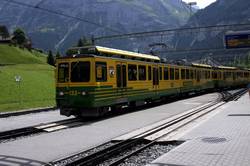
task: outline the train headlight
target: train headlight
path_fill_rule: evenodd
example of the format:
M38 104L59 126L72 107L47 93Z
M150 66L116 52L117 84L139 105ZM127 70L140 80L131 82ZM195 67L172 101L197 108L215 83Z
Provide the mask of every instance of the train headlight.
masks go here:
M59 96L63 96L65 94L63 92L59 92Z
M83 91L82 94L83 96L87 94L87 93Z

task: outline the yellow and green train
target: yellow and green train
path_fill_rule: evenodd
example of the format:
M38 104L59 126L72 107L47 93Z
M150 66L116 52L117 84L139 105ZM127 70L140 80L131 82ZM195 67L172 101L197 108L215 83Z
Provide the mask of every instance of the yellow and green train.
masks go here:
M229 67L221 66L214 68L209 65L191 63L193 65L184 66L162 63L159 57L151 55L143 54L121 50L98 46L90 46L86 47L71 48L72 55L56 59L56 97L57 105L60 109L60 114L68 116L72 115L79 116L99 116L104 114L114 108L126 105L136 105L139 103L152 102L152 101L164 99L170 96L186 93L197 92L217 88L224 88L244 85L250 82L250 71Z

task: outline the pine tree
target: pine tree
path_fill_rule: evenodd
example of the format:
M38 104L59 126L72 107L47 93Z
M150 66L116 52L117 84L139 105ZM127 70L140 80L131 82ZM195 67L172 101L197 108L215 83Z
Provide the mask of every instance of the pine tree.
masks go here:
M88 39L84 36L78 40L77 47L79 47L88 46L92 44L92 41Z
M47 63L50 65L55 66L55 60L53 54L51 50L49 50L49 53L47 59Z
M13 38L14 42L20 45L21 45L25 44L26 40L26 36L23 30L19 28L18 28L14 31L13 35L14 37Z
M80 38L78 41L77 47L82 47L83 45L83 40Z
M59 50L58 52L57 50L56 57L57 58L61 57Z

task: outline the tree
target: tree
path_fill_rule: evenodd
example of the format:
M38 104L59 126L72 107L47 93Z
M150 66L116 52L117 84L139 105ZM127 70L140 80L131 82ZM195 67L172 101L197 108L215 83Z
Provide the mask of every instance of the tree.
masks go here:
M55 60L53 54L51 50L49 50L49 53L47 59L47 63L50 65L55 66Z
M77 48L78 47L82 47L83 46L83 42L81 38L78 40Z
M23 44L25 48L26 48L30 51L32 51L32 43L31 39L27 39L24 44Z
M26 40L26 36L23 30L19 28L18 28L14 31L13 36L13 38L14 42L20 45L21 45L25 44Z
M92 41L89 39L88 39L84 36L78 40L77 47L80 47L92 45Z
M56 57L57 58L61 57L59 50L58 52L57 50Z

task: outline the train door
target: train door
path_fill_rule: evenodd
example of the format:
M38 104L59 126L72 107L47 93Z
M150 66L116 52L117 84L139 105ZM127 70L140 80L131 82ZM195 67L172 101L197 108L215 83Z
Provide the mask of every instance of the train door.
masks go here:
M157 91L157 90L159 87L159 70L157 66L153 66L153 90Z
M116 78L117 88L123 88L127 87L127 68L126 63L120 62L119 61L116 65Z

